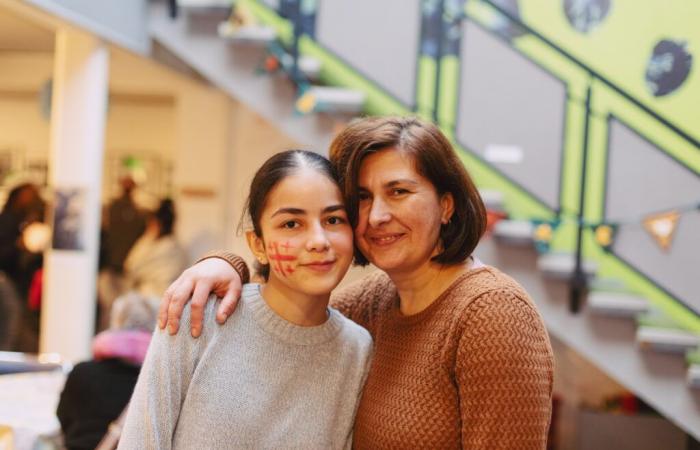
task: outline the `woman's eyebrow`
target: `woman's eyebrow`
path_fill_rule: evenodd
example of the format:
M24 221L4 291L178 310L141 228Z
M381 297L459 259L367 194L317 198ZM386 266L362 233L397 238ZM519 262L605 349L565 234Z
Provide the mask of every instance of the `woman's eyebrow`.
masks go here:
M416 181L411 179L396 179L398 180L393 180L386 183L385 186L388 187L393 187L400 184L407 184L416 185L420 184Z
M302 209L298 208L289 207L287 208L281 208L274 212L271 217L274 217L281 214L303 215L306 214L306 211Z

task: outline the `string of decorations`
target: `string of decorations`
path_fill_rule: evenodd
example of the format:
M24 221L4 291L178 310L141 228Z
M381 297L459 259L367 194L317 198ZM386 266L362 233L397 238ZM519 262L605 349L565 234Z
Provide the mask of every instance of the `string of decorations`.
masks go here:
M662 251L667 252L671 250L672 242L681 219L684 215L696 211L700 211L700 202L693 204L689 204L650 213L634 218L620 220L596 222L585 220L581 221L573 215L562 213L552 219L531 219L533 238L537 250L542 253L548 252L551 242L558 227L564 224L577 224L592 231L595 242L606 251L610 251L621 227L640 226L651 236ZM489 221L491 229L499 221L508 217L505 213L494 211L489 213Z

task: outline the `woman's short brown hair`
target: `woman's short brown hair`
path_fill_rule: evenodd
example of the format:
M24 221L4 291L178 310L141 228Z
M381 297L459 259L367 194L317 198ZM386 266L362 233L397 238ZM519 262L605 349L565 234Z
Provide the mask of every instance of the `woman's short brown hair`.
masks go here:
M359 200L358 181L362 160L368 155L385 149L394 148L412 157L416 171L432 183L439 195L450 193L454 199L454 212L449 222L441 227L440 234L443 251L431 259L436 262L448 265L464 262L473 252L486 228L486 211L477 189L449 141L435 124L412 117L370 117L356 120L338 134L331 144L329 154L331 162L339 175L349 217L354 229L357 225ZM355 246L355 263L366 266L368 261Z

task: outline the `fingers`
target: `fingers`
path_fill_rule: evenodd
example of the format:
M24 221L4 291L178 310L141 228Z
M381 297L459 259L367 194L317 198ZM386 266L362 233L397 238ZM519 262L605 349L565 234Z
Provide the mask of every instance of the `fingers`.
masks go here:
M241 294L240 282L235 284L235 286L230 286L222 300L217 310L216 321L220 324L225 323L228 317L233 314L236 307Z
M193 282L187 278L183 278L171 292L169 305L167 311L167 324L169 333L172 335L176 334L179 328L179 323L181 315L185 305L189 299L193 288Z
M201 333L202 326L203 322L204 308L209 298L212 287L212 283L201 279L194 287L194 291L192 295L190 307L191 307L191 318L190 323L191 327L190 332L193 337L198 337Z
M171 299L173 291L178 279L167 288L162 297L159 307L157 319L158 321L158 326L160 329L164 329L167 323L168 309Z

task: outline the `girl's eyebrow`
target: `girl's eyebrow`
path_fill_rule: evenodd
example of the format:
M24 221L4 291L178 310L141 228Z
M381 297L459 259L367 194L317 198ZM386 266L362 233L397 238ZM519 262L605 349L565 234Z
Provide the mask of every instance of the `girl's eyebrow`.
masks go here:
M281 214L302 215L307 214L307 211L300 208L289 207L285 208L281 208L274 212L271 217L274 217ZM323 213L327 213L345 209L343 204L337 204L326 207L322 210Z
M271 218L281 214L303 215L306 214L306 211L302 209L298 208L289 207L287 208L281 208L276 211L272 214Z
M337 205L332 205L327 207L323 209L323 213L335 212L336 211L345 209L344 205L340 204L335 204Z

